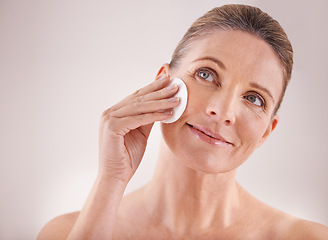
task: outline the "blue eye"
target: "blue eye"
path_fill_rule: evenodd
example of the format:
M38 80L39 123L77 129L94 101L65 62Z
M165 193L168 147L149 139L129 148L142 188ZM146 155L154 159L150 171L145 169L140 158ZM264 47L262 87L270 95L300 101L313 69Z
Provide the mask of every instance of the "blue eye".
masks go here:
M215 76L208 70L204 69L200 69L198 72L198 76L203 79L210 82L214 82L215 80Z
M246 101L247 100L251 103L257 106L261 106L259 107L265 106L265 102L263 98L254 93L250 94L246 96L245 97Z

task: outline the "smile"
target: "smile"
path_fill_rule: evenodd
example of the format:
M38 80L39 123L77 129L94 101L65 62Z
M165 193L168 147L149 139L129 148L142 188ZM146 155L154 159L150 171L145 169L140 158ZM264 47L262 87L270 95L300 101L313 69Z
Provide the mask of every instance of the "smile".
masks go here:
M187 123L187 124L189 127L189 128L195 137L209 144L217 146L224 147L233 146L233 144L227 141L221 136L217 133L215 133L208 129L201 126L193 125Z

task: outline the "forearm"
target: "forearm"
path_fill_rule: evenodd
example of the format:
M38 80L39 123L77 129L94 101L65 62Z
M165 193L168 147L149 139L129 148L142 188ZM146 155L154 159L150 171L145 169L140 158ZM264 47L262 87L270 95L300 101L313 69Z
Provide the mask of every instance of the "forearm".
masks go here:
M113 234L117 212L126 187L124 183L114 179L101 177L98 177L95 182L92 189L82 210L67 240L100 239L112 239Z
M112 239L118 209L127 184L135 172L141 161L146 148L148 138L154 122L167 119L173 114L172 109L179 104L179 99L172 96L179 90L177 85L170 88L166 87L169 82L169 76L165 75L159 80L155 81L132 94L107 110L102 114L100 126L99 147L100 154L99 165L99 175L103 177L98 177L86 202L68 238L69 240L102 239Z

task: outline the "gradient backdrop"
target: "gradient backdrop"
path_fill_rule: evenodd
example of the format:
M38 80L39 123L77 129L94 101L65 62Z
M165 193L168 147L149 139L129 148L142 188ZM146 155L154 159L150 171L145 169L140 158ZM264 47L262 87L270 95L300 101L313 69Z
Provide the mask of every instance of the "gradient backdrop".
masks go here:
M85 200L97 173L98 151L98 126L101 113L124 97L151 82L162 64L169 61L174 48L192 22L211 8L227 3L243 3L258 6L278 20L286 30L293 45L295 53L295 66L292 80L280 112L280 122L271 137L239 170L238 181L253 195L273 206L294 215L328 225L328 159L327 128L328 116L327 100L328 82L327 46L328 40L326 12L328 5L326 0L299 1L295 0L258 1L164 0L123 1L87 0L0 0L0 161L0 239L7 240L35 239L42 226L52 218L64 213L79 210ZM156 125L150 137L148 149L141 165L128 187L129 192L141 186L151 178L155 164L160 136L159 126Z

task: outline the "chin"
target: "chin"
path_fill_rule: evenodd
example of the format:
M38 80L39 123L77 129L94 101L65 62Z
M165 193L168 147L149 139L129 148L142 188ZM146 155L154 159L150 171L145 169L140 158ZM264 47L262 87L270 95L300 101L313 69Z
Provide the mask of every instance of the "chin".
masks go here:
M188 124L177 121L176 123L168 124L161 124L161 130L165 145L166 156L169 156L187 167L196 171L211 174L227 173L233 171L246 160L245 156L240 156L234 147L220 147L212 145L194 137L189 128Z

